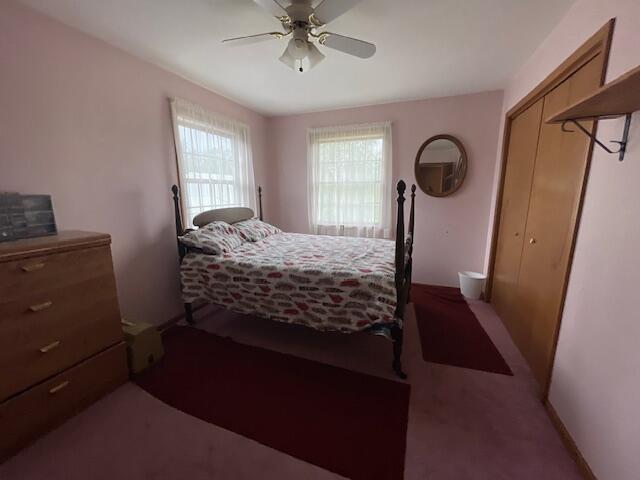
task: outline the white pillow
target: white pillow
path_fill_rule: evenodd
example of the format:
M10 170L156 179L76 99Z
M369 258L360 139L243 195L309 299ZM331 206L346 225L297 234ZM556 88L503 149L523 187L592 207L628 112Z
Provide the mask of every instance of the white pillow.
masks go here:
M283 231L278 228L256 218L250 219L235 223L233 226L237 228L245 240L255 242L265 238L270 235L280 233Z
M229 252L241 245L246 241L238 229L234 226L222 221L214 221L196 230L187 233L179 238L181 243L188 246L201 249L205 253L218 255Z

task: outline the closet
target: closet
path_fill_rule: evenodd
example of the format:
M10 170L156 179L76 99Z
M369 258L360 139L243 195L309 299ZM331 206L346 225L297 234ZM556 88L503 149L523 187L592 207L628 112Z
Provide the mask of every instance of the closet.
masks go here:
M508 115L501 194L498 203L497 222L492 253L492 266L489 295L492 304L528 363L536 379L546 392L553 360L569 271L591 151L590 139L579 132L566 132L557 124L547 124L546 120L597 89L603 82L612 23L604 27ZM593 122L581 122L589 130L594 128Z

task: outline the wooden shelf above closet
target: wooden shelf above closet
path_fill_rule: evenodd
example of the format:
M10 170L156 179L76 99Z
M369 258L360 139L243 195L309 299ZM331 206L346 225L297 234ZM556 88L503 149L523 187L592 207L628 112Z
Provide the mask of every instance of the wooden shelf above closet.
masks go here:
M603 118L612 118L624 116L640 110L640 65L634 69L624 74L613 81L601 87L592 94L575 103L546 120L547 123L556 123L580 120L595 120Z

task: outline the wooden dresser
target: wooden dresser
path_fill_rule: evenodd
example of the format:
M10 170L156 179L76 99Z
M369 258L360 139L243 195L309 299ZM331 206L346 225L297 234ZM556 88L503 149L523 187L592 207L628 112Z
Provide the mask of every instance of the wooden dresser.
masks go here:
M110 247L110 235L69 230L54 236L0 243L0 461L9 457L31 441L126 381L128 374Z

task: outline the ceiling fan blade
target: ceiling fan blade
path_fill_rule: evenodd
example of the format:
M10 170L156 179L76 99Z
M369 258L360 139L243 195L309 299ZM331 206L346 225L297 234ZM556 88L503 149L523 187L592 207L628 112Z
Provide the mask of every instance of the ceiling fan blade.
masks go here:
M222 43L232 46L239 46L252 44L261 42L267 40L277 39L283 37L284 34L277 32L271 32L267 33L253 35L240 37L231 38L222 40Z
M374 44L353 38L327 32L320 38L319 42L323 45L363 59L368 58L374 55L376 51L376 47Z
M285 9L283 0L254 0L254 2L267 11L272 15L278 18L288 15Z
M323 0L314 10L313 17L322 25L326 24L340 16L352 8L362 0Z

